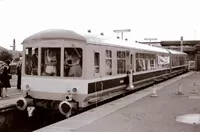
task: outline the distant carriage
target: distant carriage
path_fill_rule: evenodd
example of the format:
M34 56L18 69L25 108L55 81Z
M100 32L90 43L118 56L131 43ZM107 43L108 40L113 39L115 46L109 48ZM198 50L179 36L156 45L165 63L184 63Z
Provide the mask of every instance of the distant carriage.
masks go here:
M190 67L187 69L191 70L195 70L195 61L188 61L188 65Z
M34 107L41 107L45 108L49 106L48 104L57 103L54 105L49 105L54 109L58 109L64 115L69 116L72 111L81 109L93 104L124 93L128 90L136 89L185 72L188 70L187 57L189 56L185 53L147 45L137 44L126 41L111 39L107 39L101 36L96 36L88 34L82 34L68 30L47 30L35 34L27 38L23 42L23 50L22 79L22 88L24 91L24 98L17 100L17 107L21 110L25 110L29 104L27 100L30 99L34 100ZM35 52L37 48L37 55L34 56ZM36 67L33 65L37 63Z

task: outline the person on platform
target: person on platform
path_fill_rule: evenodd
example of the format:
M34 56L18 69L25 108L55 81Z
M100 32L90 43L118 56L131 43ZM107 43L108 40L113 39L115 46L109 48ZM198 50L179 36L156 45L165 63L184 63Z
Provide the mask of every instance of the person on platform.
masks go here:
M10 79L13 77L9 74L9 69L7 65L5 68L4 66L3 72L0 76L0 79L2 84L1 88L2 86L2 93L3 97L7 97L8 96L7 93L7 88L10 88L11 87L10 83ZM5 88L5 93L3 89L3 88Z
M35 48L34 52L35 50L35 52L32 56L31 60L32 58L32 73L33 75L37 75L38 67L38 48Z
M18 75L17 84L17 89L21 89L21 74L22 62L22 58L20 56L20 59L17 64L17 77Z

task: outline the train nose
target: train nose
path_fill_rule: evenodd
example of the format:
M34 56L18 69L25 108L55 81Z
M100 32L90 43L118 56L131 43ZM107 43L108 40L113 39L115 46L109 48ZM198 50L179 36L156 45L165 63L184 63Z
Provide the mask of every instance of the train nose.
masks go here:
M27 107L27 100L25 98L21 98L19 99L18 99L16 103L16 107L20 110L25 110Z
M69 116L72 109L72 105L68 102L66 101L62 101L59 105L59 109L60 113L66 116Z

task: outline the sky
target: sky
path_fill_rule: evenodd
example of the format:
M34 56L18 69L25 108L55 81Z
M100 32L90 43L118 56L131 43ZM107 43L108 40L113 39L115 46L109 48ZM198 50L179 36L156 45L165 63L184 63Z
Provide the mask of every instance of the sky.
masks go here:
M0 46L8 49L12 49L11 47L14 37L16 40L16 50L22 50L21 42L27 37L42 30L51 29L68 29L78 31L85 32L89 29L95 34L99 34L103 32L105 36L117 37L117 34L113 32L113 30L122 29L131 29L131 32L124 33L124 38L127 38L131 41L144 41L144 38L157 38L157 41L166 40L180 40L181 35L186 40L200 40L200 19L199 15L200 11L199 5L200 1L196 0L0 0Z

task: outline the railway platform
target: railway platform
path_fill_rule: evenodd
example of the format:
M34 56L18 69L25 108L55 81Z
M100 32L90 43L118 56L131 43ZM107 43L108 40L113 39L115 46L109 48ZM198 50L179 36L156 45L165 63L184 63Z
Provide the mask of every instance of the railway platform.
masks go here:
M17 75L12 75L12 79L10 80L11 86L12 87L7 89L7 93L8 97L1 98L0 101L0 108L3 108L5 106L14 104L14 106L18 98L22 96L22 91L17 89Z
M11 105L15 106L17 99L22 96L22 93L20 89L19 91L16 87L13 87L9 88L7 93L8 97L1 98L0 101L0 109L5 108L9 106L13 106Z
M125 97L106 104L67 119L35 131L36 132L100 132L200 132L200 127L198 123L194 124L193 120L186 121L189 123L183 123L183 121L177 120L180 116L190 114L200 114L200 73L194 72L188 72L188 73L178 76L174 78L150 87L146 89L132 94ZM152 92L156 90L158 97L151 97ZM198 91L193 93L194 89ZM182 93L184 94L177 94Z

